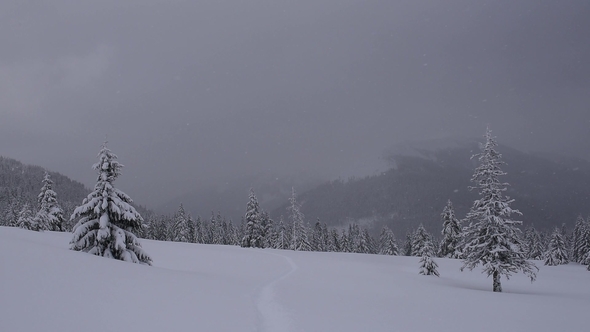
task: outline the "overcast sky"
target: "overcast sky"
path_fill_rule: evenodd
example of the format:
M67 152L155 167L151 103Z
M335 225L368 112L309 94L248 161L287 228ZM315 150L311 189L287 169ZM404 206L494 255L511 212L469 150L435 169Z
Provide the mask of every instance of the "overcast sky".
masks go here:
M434 139L459 135L481 137L489 124L500 142L521 149L570 153L590 159L590 1L499 0L431 1L373 0L248 1L104 0L100 1L60 0L42 1L0 0L0 155L47 167L93 187L95 175L91 167L105 137L125 167L118 186L140 203L157 204L198 186L246 174L265 172L338 174L360 160L376 160L386 148L405 140Z

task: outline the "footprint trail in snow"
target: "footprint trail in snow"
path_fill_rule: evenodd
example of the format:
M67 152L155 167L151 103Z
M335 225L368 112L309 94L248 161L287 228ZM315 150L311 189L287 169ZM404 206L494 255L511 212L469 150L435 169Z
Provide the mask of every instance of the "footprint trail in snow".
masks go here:
M273 280L263 287L259 294L257 301L257 308L261 318L261 322L259 328L260 332L293 332L292 321L288 314L278 302L275 296L275 285L288 277L298 269L298 267L291 258L280 254L268 253L270 254L284 258L290 266L290 270Z

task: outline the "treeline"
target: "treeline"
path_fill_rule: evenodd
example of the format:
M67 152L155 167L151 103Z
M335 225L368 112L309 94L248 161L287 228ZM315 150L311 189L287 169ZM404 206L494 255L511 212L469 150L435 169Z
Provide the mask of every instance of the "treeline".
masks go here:
M344 227L330 227L318 219L312 224L304 220L295 192L291 196L286 220L282 215L277 222L267 212L260 208L256 195L251 190L244 218L237 224L219 213L212 213L208 220L198 216L194 218L186 212L182 204L173 216L148 216L144 226L139 233L141 237L153 240L263 248L305 251L328 252L340 252L408 256L423 256L425 250L429 250L432 257L463 258L462 249L463 223L456 218L454 209L450 199L444 208L439 221L440 233L429 233L422 224L406 233L404 238L398 238L388 226L383 226L378 237L372 235L369 228L352 223ZM547 265L566 264L571 261L590 266L590 220L579 216L575 222L575 228L569 233L565 225L550 232L540 231L533 226L527 227L522 234L522 248L526 259L545 261Z

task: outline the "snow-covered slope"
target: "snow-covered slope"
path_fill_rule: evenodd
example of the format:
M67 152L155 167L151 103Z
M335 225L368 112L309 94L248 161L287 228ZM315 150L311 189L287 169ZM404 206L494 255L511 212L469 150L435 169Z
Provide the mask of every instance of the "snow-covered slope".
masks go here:
M68 250L69 233L39 233L0 226L0 331L290 331L587 331L586 315L590 310L590 273L582 266L574 264L552 267L539 266L538 280L532 284L522 274L503 281L504 293L491 293L491 280L478 271L460 272L461 261L438 259L440 278L418 275L418 258L334 253L313 253L271 250L244 249L236 247L172 243L143 240L144 247L154 258L154 267L143 266L102 258Z

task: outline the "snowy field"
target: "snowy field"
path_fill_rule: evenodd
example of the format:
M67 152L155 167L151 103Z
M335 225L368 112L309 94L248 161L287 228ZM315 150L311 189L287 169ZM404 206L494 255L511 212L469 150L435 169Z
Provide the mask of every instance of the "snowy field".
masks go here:
M578 264L550 267L537 263L540 269L537 281L532 284L524 275L516 275L509 280L502 278L504 293L493 293L491 279L475 270L460 272L461 261L437 258L441 278L419 275L419 258L336 253L317 253L253 249L225 246L186 244L142 240L143 246L154 260L154 266L150 267L102 258L68 250L69 233L35 232L0 226L0 332L32 331L242 331L495 331L589 331L588 316L590 312L590 272Z

